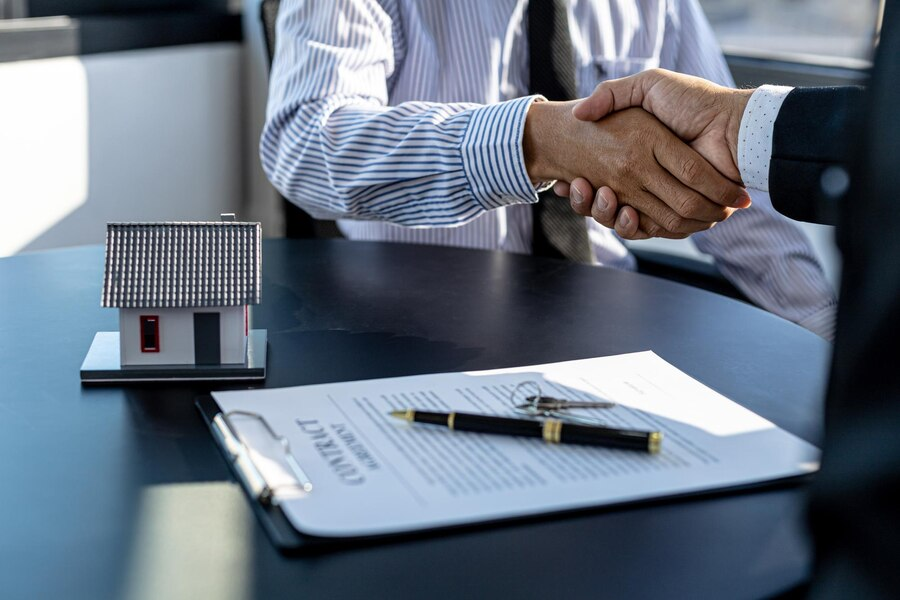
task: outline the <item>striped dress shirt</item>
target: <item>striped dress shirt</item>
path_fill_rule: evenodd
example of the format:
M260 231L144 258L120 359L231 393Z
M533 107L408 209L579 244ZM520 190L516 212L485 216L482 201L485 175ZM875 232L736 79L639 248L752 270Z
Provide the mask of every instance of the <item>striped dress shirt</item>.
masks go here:
M525 169L521 143L526 112L536 97L528 95L527 0L282 0L278 21L276 50L271 75L267 116L260 147L263 168L281 194L317 218L336 219L347 238L449 245L527 253L531 250L531 204L538 198ZM599 82L658 66L727 84L734 84L711 30L696 0L571 0L569 17L579 95L588 95ZM829 339L833 334L836 299L807 239L793 223L774 212L764 193L752 193L754 204L710 230L691 237L699 250L712 256L721 272L754 302ZM597 264L633 270L636 261L613 231L585 219Z

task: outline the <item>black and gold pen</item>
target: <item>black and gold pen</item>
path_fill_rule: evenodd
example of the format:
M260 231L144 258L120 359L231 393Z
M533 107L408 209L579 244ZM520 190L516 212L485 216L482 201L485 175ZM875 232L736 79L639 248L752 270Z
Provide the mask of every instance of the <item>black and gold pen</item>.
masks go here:
M431 424L445 426L453 430L541 438L550 443L568 443L603 446L624 449L634 449L654 454L660 451L662 433L658 431L646 431L610 428L599 426L566 423L557 419L534 420L455 412L447 413L423 411L408 409L390 412L391 416L411 422Z

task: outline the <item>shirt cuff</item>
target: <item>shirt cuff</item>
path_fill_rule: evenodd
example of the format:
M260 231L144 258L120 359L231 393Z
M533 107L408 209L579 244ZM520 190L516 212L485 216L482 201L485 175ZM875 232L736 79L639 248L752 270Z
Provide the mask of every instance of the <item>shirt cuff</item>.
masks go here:
M794 88L790 87L764 85L755 90L748 102L741 120L738 142L738 165L743 182L747 187L768 192L769 170L772 153L772 145L774 126L783 101Z
M527 202L532 203L538 201L537 193L527 173L522 145L526 117L531 104L542 96L528 96L513 100L481 107L474 109L460 147L463 168L476 201L487 211L510 204Z
M833 342L835 335L837 312L837 304L833 303L798 321L797 324L815 333L828 341Z

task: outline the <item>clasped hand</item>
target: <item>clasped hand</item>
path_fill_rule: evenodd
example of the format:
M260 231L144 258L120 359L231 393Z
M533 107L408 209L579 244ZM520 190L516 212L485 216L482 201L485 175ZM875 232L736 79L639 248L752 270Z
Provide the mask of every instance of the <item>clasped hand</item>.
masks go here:
M659 85L660 79L634 82L628 79L608 83L618 83L618 87L600 85L592 96L581 102L542 102L533 104L527 117L523 142L527 170L533 181L558 180L554 191L561 196L569 196L573 210L617 231L625 239L639 239L654 237L681 238L706 229L727 218L736 210L750 205L749 195L743 187L732 154L722 155L721 130L728 126L714 104L688 124L665 112L675 103L668 102L652 114L644 108L653 109L652 99L660 97L671 98L671 90L658 89L654 95L651 83ZM638 85L646 85L645 95L623 96ZM669 129L658 117L667 123L676 122L680 129ZM709 125L708 115L716 115L714 128Z

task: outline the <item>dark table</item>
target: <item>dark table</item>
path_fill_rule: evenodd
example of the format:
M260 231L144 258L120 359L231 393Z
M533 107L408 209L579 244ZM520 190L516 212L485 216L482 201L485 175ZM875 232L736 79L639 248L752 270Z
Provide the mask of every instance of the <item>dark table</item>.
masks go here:
M104 249L87 247L0 259L0 596L4 598L257 598L549 597L710 598L761 597L792 586L808 575L811 557L804 525L804 486L792 486L560 517L299 557L282 557L264 535L194 406L194 397L218 386L157 384L126 387L81 387L78 369L96 331L117 329L117 311L99 308ZM695 378L807 440L817 442L829 344L803 329L738 301L647 276L504 253L381 243L273 240L264 243L263 303L255 311L255 326L269 329L269 387L449 371L487 369L590 357L650 349Z

